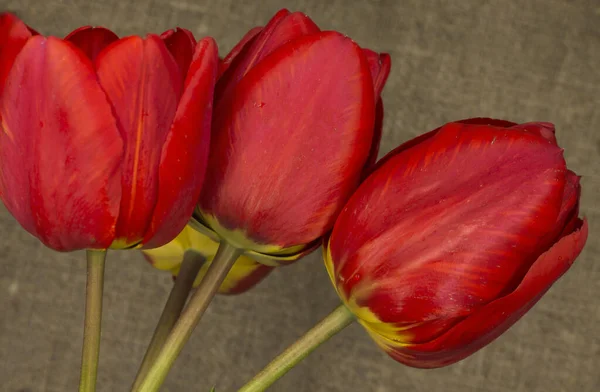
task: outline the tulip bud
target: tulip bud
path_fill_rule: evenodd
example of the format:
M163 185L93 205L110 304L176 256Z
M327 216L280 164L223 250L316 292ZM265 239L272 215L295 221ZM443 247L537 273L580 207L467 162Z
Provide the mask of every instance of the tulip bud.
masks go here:
M325 246L325 262L332 281L340 297L378 344L395 359L407 365L423 368L441 367L463 359L491 342L523 316L570 267L583 248L588 234L587 222L578 217L580 188L578 175L567 169L562 152L556 142L553 125L548 123L519 124L489 119L472 119L449 124L404 144L383 158L343 209Z
M175 278L180 270L186 252L194 252L204 257L205 261L202 265L193 285L197 287L206 273L217 251L218 243L187 225L178 236L171 242L161 247L142 251L149 263L156 269L170 271ZM244 292L253 287L271 272L273 268L261 264L246 256L240 256L219 288L219 294L236 294Z
M7 208L25 229L55 250L155 247L167 243L182 230L192 213L201 190L208 156L212 98L218 67L217 46L210 37L196 43L190 32L180 29L166 32L160 36L150 34L145 38L133 36L120 39L108 29L85 27L76 30L63 39L38 35L13 15L1 14L0 22L0 196Z
M297 259L319 245L324 234L330 230L339 211L358 185L366 166L374 161L379 145L383 112L379 97L390 68L390 56L362 49L348 38L337 32L322 32L306 15L282 10L263 28L253 28L221 63L221 75L215 91L215 104L211 148L205 189L201 195L197 217L203 231L217 241L222 239L265 263L273 265Z

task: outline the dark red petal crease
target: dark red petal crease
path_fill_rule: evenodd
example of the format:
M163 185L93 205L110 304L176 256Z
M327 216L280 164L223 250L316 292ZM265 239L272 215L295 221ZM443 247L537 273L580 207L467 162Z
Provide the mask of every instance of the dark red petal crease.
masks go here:
M408 365L421 368L434 368L448 365L463 359L493 341L521 318L528 310L532 308L543 295L571 266L584 247L588 234L588 226L587 221L583 221L581 226L574 232L558 241L555 245L537 259L520 284L513 292L492 302L471 315L444 334L429 342L396 349L389 354L399 361Z
M391 57L386 53L379 54L369 49L363 49L363 53L367 59L371 70L372 79L375 92L375 96L378 97L381 93L389 75L391 68Z
M166 140L174 118L181 92L181 75L178 66L160 38L150 34L146 40L136 36L121 39L99 54L96 61L97 73L101 84L112 105L119 129L125 142L125 148L122 172L122 185L123 189L116 237L127 244L136 243L142 239L148 229L157 200L159 190L158 177L162 148Z
M373 138L370 151L365 165L363 177L366 177L371 171L377 160L378 155L380 147L383 129L384 109L383 100L379 98L376 105L375 114L375 118L373 130Z
M176 112L175 118L162 152L158 176L159 187L157 201L149 228L144 237L145 248L158 247L171 241L183 228L189 220L199 198L206 170L210 141L210 129L212 114L212 101L218 68L217 45L211 37L199 41L185 82L184 91Z
M90 60L94 61L100 52L110 44L118 39L117 35L108 29L100 27L85 26L75 30L66 36L64 40L69 41L83 51Z
M580 177L573 172L569 170L567 172L567 180L565 187L561 209L556 225L558 234L556 239L558 239L573 232L580 222L579 215L579 208L581 193Z
M51 37L35 36L29 40L18 57L7 81L0 103L3 130L0 134L0 174L6 206L27 231L37 236L44 243L55 250L66 251L87 248L99 249L108 247L113 240L121 193L119 169L122 155L122 141L105 95L99 85L91 62L70 43Z
M163 32L160 37L180 68L182 84L184 82L195 51L196 41L192 32L186 29L179 28L170 30Z

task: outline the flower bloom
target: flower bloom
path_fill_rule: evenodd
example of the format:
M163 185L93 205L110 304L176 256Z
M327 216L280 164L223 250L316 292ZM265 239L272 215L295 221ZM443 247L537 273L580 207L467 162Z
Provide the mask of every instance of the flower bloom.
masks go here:
M208 155L213 92L218 69L217 45L210 37L196 43L190 32L182 29L168 31L159 36L150 33L146 38L134 36L119 39L115 34L104 28L81 27L62 39L40 36L11 14L1 14L0 23L0 196L7 208L23 227L52 249L60 250L153 247L165 244L177 235L189 220L201 191Z
M199 204L199 217L211 238L221 238L267 264L294 260L318 246L324 233L330 230L339 211L358 185L365 167L375 159L379 143L383 110L379 96L390 69L390 56L362 49L350 39L337 32L322 32L306 15L282 10L263 28L252 29L222 62L221 73L215 92L215 104L211 148L206 182Z
M194 287L198 286L208 269L217 251L218 243L187 225L178 236L171 242L161 247L142 251L144 255L151 265L157 269L169 271L176 277L179 272L186 252L194 252L206 258L194 282ZM236 294L244 292L253 287L269 274L273 268L262 264L246 256L240 256L219 288L219 294Z
M567 168L562 152L555 139L553 125L548 123L517 124L505 121L486 119L471 119L449 124L406 143L384 157L343 209L326 244L325 262L332 281L339 295L378 344L395 359L407 365L423 368L441 367L463 359L494 340L525 314L570 267L583 248L588 234L587 222L578 217L580 190L579 177Z

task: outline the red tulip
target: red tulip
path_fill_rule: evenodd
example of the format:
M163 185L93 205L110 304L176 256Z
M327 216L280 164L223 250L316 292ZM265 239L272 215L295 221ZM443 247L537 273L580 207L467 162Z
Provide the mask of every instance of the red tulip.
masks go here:
M381 134L381 119L383 112L379 97L390 68L390 56L362 49L348 38L337 32L322 32L306 15L282 10L263 28L252 29L222 62L221 73L215 92L215 106L210 157L206 183L199 205L201 218L213 238L222 238L257 258L292 261L319 245L321 236L331 229L336 216L359 183L364 167L375 160Z
M159 36L150 34L145 38L133 36L120 39L108 29L85 27L76 30L63 39L38 35L12 15L0 15L0 196L8 209L24 228L50 247L62 251L89 248L155 247L167 243L182 230L192 213L201 189L208 155L211 104L218 65L216 44L210 37L196 43L191 33L181 29L168 31Z
M326 246L326 265L337 292L378 344L396 360L414 367L433 368L451 364L468 356L497 338L533 306L559 277L567 271L583 248L588 234L587 223L578 217L580 188L578 175L567 169L562 152L556 142L553 125L548 123L519 124L489 119L472 119L448 124L403 145L385 157L352 197L338 218Z

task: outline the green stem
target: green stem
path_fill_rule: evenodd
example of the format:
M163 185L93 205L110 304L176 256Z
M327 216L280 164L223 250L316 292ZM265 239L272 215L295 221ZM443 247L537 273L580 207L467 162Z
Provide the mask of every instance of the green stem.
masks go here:
M241 388L237 392L257 392L264 391L276 381L284 375L313 351L320 345L349 325L355 320L354 315L343 305L341 305L311 329L303 336L290 346L281 354L273 360L259 373L251 380Z
M206 259L199 253L189 251L185 253L181 267L157 325L155 331L139 369L135 380L131 390L137 390L146 376L151 366L156 359L174 325L178 320L187 300L191 289L200 269Z
M136 391L149 392L154 392L158 391L179 354L192 333L227 274L237 259L243 252L225 242L221 242L218 250L207 272L196 291L191 298L188 305L175 325L144 380Z
M82 356L81 372L79 392L95 392L96 388L97 373L99 356L101 331L103 286L106 254L106 250L87 250L87 272L86 299Z

